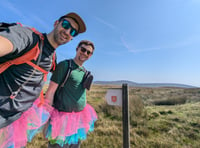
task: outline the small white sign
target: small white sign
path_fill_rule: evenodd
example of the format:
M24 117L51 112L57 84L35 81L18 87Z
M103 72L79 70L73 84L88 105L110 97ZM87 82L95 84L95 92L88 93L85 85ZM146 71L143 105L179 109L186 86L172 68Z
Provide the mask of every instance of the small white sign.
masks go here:
M111 105L122 106L122 89L108 89L105 97L108 104Z

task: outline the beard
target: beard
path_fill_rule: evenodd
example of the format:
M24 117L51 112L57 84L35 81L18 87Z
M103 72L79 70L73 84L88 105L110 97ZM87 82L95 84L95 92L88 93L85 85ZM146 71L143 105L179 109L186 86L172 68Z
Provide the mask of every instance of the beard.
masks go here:
M54 33L53 37L54 41L58 46L61 45L62 45L70 41L70 37L67 35L65 35L67 34L63 32L59 30L58 30L57 26L54 31Z
M82 63L84 63L87 59L88 61L88 57L80 56L78 56L78 60Z

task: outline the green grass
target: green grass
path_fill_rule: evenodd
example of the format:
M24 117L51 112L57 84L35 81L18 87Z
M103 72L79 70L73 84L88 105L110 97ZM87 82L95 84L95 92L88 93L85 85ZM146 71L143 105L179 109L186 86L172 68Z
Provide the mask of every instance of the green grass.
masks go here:
M166 88L129 88L129 103L130 125L130 148L177 148L199 148L200 146L200 89ZM123 143L122 122L122 116L121 107L111 106L107 105L104 97L108 88L113 88L118 86L92 86L91 92L88 92L88 103L92 105L95 109L98 115L98 119L95 125L95 129L93 133L88 134L87 140L83 141L81 147L84 148L122 148ZM36 136L32 142L28 144L27 148L43 148L47 147L47 142L40 134ZM159 101L163 100L168 103L159 106L155 105L155 101ZM170 105L166 105L173 99L174 102L178 101L181 103ZM180 100L183 99L184 101Z

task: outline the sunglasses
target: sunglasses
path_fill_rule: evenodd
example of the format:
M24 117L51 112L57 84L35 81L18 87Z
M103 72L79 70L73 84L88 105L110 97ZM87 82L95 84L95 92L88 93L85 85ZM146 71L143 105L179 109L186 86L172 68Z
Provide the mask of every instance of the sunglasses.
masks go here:
M94 53L90 51L83 47L79 48L81 49L81 52L85 53L86 51L87 55L93 54L91 53Z
M62 27L67 30L70 29L70 34L72 37L74 37L78 35L78 31L75 28L72 27L70 23L70 22L64 19L62 23ZM71 28L71 29L70 28Z

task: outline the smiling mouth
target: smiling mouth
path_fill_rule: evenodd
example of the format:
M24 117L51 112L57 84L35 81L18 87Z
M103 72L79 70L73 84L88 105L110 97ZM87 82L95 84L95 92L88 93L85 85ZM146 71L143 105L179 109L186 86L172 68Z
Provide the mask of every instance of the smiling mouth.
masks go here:
M80 59L84 60L88 58L86 55L82 55L81 54Z
M65 35L61 34L61 37L64 39L68 39L69 38L68 35Z
M61 40L65 41L66 39L67 41L67 37L65 37L61 36Z
M69 35L66 34L62 32L60 35L62 40L68 40L69 39Z

